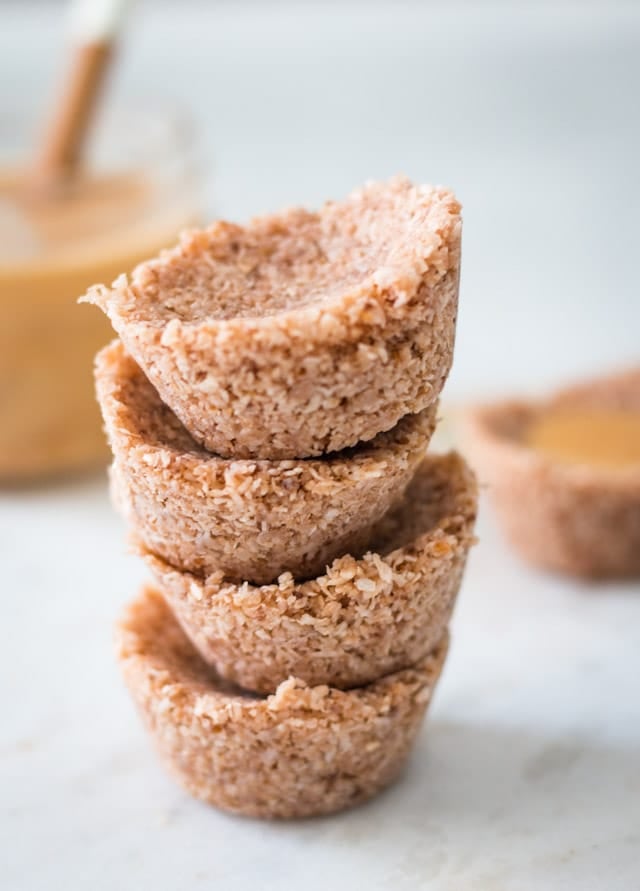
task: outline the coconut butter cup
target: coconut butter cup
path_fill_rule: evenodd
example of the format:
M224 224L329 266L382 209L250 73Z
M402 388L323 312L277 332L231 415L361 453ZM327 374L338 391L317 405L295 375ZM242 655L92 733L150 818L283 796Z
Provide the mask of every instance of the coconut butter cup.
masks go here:
M457 311L461 228L460 207L452 193L440 187L414 186L402 177L383 183L370 183L341 202L329 202L317 213L296 209L253 220L246 228L221 221L202 231L185 234L177 248L166 251L108 287L94 286L85 299L103 308L128 351L195 440L214 453L227 458L291 459L315 456L349 448L395 426L402 417L435 405L451 366Z
M541 567L587 578L640 576L640 465L612 468L583 463L563 462L527 445L527 430L543 413L567 409L622 409L640 413L640 369L597 379L561 391L547 400L539 402L510 401L476 408L468 413L464 423L466 445L481 482L486 484L499 521L509 542L524 559Z
M165 766L190 794L220 808L247 816L267 818L296 818L330 813L359 804L389 784L404 767L441 671L447 652L446 635L432 654L412 668L384 677L365 687L345 692L325 686L310 686L292 677L281 684L270 697L251 696L221 681L195 652L161 596L147 588L127 611L118 629L118 656L125 681Z
M378 677L405 668L425 657L437 645L447 627L461 582L473 532L476 509L476 479L458 454L426 457L400 503L377 525L365 554L335 558L324 574L306 581L297 581L290 572L282 574L276 583L261 586L228 582L220 571L208 576L180 572L148 551L142 551L158 585L183 628L205 661L214 666L218 675L245 688L269 693L290 675L312 684L348 688L368 683Z
M301 579L319 574L338 554L364 549L374 525L401 496L422 458L436 423L436 405L401 420L394 429L361 446L323 458L292 461L227 460L206 452L192 438L117 341L100 352L96 361L97 390L114 459L111 475L114 500L127 519L133 538L176 568L205 573L221 572L226 578L266 584L288 570Z

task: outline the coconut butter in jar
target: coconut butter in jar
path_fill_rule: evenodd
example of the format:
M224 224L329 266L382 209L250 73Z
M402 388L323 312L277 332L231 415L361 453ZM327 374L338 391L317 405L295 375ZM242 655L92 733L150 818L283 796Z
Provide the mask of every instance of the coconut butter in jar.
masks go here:
M106 463L107 451L93 386L92 366L95 353L115 335L105 318L90 307L76 304L78 299L93 282L107 283L177 240L179 230L199 223L193 141L189 127L176 116L135 111L111 114L96 133L81 172L53 195L37 195L31 189L23 163L32 138L25 116L7 115L0 125L0 482L8 484L88 470Z

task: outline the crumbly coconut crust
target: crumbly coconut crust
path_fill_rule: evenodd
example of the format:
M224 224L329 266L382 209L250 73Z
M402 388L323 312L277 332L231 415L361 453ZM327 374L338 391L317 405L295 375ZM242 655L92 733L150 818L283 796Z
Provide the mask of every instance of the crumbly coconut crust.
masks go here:
M527 446L523 439L527 428L540 412L568 406L625 408L640 411L640 372L639 368L621 374L605 377L563 390L549 400L540 403L512 401L481 407L469 412L465 421L467 446L481 483L486 483L499 519L511 544L526 560L543 567L585 577L640 576L640 471L631 468L616 470L561 463Z
M314 577L340 553L362 551L369 539L372 527L400 497L421 461L436 423L436 405L400 421L393 430L377 436L372 442L325 458L277 462L221 459L196 444L118 341L105 348L96 359L97 391L114 457L112 488L115 502L126 516L134 537L176 568L207 573L218 572L230 579L267 584L287 570L299 578Z
M329 202L317 213L296 209L252 221L246 228L219 221L203 231L184 234L179 246L136 268L130 279L122 275L110 288L95 285L84 299L103 308L129 352L194 438L208 449L223 457L285 459L313 456L348 448L393 427L403 415L419 412L437 400L452 362L457 308L461 230L460 207L453 195L441 187L415 186L402 177L387 182L369 184L340 203Z
M125 681L165 765L189 793L223 809L253 817L274 818L303 817L334 812L362 802L391 782L403 767L440 674L448 648L446 634L434 653L413 668L383 678L368 686L347 693L324 686L311 687L292 677L285 681L267 699L249 695L222 682L197 655L159 594L147 588L128 610L118 630L117 648Z
M313 685L328 684L342 689L358 686L416 663L436 646L448 624L461 581L473 533L476 505L475 477L456 453L426 458L400 504L383 519L374 532L370 550L361 557L345 555L335 559L322 576L298 583L290 573L285 573L272 585L230 584L219 571L206 578L180 572L147 551L145 559L178 620L204 659L214 666L219 675L247 689L268 693L291 674Z

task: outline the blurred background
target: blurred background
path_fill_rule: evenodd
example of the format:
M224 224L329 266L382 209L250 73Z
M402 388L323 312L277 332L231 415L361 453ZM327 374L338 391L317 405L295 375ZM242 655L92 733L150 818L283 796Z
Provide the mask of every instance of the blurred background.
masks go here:
M198 135L204 173L203 216L240 219L290 203L317 205L329 197L340 197L364 180L404 172L413 179L452 186L465 207L464 255L457 357L446 393L454 400L517 389L538 390L568 378L640 359L640 303L635 276L636 207L640 198L638 88L640 80L640 10L637 3L453 2L161 2L155 0L135 5L105 97L105 106L151 102L188 111ZM43 112L65 63L64 3L1 0L0 95L2 106L20 104Z

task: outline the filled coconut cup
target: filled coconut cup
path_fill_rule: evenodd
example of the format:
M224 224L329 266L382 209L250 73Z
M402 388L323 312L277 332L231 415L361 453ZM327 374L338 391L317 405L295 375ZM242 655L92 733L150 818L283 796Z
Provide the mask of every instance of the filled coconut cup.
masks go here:
M627 411L640 414L640 372L639 368L624 373L600 378L563 390L544 401L508 401L476 408L468 412L464 420L465 442L481 483L486 484L499 521L508 540L524 559L541 567L587 578L640 576L640 463L623 467L612 467L560 460L528 444L528 433L536 421L545 414L569 409Z
M311 687L292 676L267 697L249 695L220 680L198 656L160 595L147 588L128 610L118 629L118 655L125 681L165 766L190 794L220 808L252 817L289 818L326 814L356 805L388 785L404 766L439 677L447 652L446 635L432 654L412 668L384 677L368 686L347 693L324 686Z
M391 428L405 415L419 412L436 402L452 363L457 308L461 233L460 206L452 194L441 187L415 186L401 177L386 183L369 184L340 203L329 202L317 213L296 209L256 219L245 227L219 221L203 231L184 234L179 246L136 268L129 279L123 275L110 287L94 286L84 298L106 312L127 350L196 441L221 457L288 459L321 455L351 447Z
M96 360L97 392L114 458L111 474L114 500L127 519L134 539L177 568L206 573L219 572L228 579L261 583L271 582L287 569L302 578L319 574L339 553L364 548L373 526L402 495L423 456L436 422L436 405L401 420L394 429L365 444L325 458L290 461L227 460L208 453L195 442L117 341L101 351Z
M366 554L336 558L323 575L301 582L284 572L276 583L261 586L228 582L220 572L207 576L181 572L147 551L144 555L160 589L197 650L220 676L249 690L270 693L291 674L312 685L325 684L344 689L365 684L381 676L405 668L425 657L443 636L453 609L473 536L476 507L476 489L474 476L456 453L426 458L400 503L378 524Z

